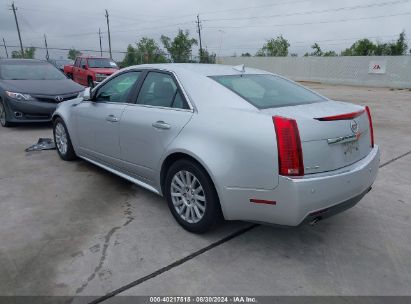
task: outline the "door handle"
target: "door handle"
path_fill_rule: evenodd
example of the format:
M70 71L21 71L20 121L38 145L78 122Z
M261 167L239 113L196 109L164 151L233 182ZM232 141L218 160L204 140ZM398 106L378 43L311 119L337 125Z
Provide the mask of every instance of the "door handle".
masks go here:
M112 122L118 122L118 118L113 115L108 115L106 118L107 121Z
M163 121L157 121L152 124L153 127L159 129L167 130L171 128L171 126Z

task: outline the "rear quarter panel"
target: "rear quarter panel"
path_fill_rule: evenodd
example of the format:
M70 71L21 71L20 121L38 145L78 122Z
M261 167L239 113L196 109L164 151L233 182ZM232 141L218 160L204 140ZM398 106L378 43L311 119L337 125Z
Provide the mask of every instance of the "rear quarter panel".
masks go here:
M181 132L179 136L171 143L164 158L169 155L176 152L184 152L194 157L205 167L214 182L218 193L226 188L274 189L278 184L278 165L276 139L273 124L270 116L259 114L258 112L239 109L225 109L215 111L204 111L194 114L192 119Z

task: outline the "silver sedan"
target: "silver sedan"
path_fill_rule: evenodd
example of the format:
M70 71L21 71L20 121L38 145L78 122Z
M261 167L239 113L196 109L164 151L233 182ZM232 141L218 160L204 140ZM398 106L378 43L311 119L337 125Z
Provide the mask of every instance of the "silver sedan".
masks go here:
M323 219L353 206L369 191L376 177L379 165L379 148L374 142L373 127L369 108L348 103L330 100L298 84L274 74L250 68L214 65L184 64L137 65L119 71L92 90L86 89L83 97L61 103L53 116L54 136L60 157L66 161L79 157L103 168L166 198L171 212L179 224L189 231L199 233L209 230L219 218L294 226Z

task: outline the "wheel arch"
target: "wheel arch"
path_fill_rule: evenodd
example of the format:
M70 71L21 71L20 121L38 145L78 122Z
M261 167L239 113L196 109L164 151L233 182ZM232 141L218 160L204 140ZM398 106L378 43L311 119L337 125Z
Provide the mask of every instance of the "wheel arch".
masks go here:
M162 163L160 173L160 189L163 196L165 192L164 189L165 180L167 172L171 165L177 161L182 159L186 159L192 161L200 166L206 173L210 179L217 194L218 199L221 210L224 216L225 212L224 207L221 203L220 198L221 197L219 188L216 183L214 177L211 173L209 168L202 162L200 158L187 151L174 151L165 157Z

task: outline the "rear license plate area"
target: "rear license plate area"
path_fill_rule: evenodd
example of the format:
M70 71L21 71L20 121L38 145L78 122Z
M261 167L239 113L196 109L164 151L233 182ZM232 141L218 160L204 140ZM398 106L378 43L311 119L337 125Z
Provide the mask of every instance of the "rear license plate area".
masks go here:
M353 141L345 143L342 144L342 148L344 156L344 160L347 162L351 162L357 160L360 155L359 144L358 140L354 140L356 141Z

